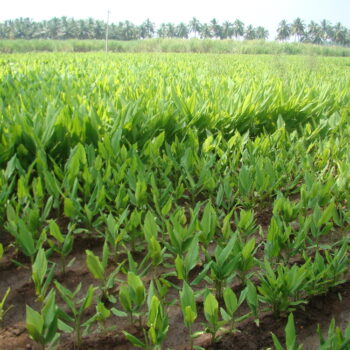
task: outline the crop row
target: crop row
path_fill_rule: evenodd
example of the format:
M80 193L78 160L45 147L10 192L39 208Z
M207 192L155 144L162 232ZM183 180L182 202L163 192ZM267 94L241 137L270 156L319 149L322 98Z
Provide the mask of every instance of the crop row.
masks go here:
M224 332L234 332L238 323L250 316L258 325L260 315L267 310L277 318L299 308L315 295L323 294L346 280L349 263L348 257L349 193L349 60L305 58L174 55L68 56L35 55L31 56L3 56L0 60L0 215L4 222L2 235L11 237L10 243L1 245L0 253L22 268L29 267L39 308L26 308L27 328L30 336L44 347L57 345L61 332L74 333L76 347L81 345L84 330L105 331L107 319L127 317L142 334L124 331L126 338L139 347L160 349L170 331L168 312L169 307L178 308L189 331L191 348L203 332L209 333L213 342ZM74 262L78 241L95 239L103 250L89 249L85 251L85 266L96 282L88 286L83 282L71 291L64 283L66 272ZM0 306L0 319L4 318L11 292L9 288ZM335 347L332 336L327 349L342 349L342 341ZM293 336L292 316L290 316L287 339ZM94 306L97 312L89 318L85 312ZM278 339L272 339L278 349Z

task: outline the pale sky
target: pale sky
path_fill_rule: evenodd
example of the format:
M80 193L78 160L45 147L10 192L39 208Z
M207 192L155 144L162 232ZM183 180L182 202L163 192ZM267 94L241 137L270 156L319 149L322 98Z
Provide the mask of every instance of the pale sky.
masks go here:
M187 24L192 17L196 17L202 22L208 22L215 17L221 23L226 20L233 21L237 18L248 24L255 26L261 25L268 29L273 36L279 22L284 19L290 22L297 17L301 17L307 24L311 20L318 22L325 18L334 24L339 21L350 29L350 0L217 0L205 2L201 0L112 0L54 0L0 0L2 4L0 12L0 21L22 17L28 17L34 20L50 19L55 16L59 17L64 16L73 17L78 19L92 17L96 19L106 19L107 9L111 11L111 22L129 20L138 25L148 18L157 24L164 22L178 23L183 20Z

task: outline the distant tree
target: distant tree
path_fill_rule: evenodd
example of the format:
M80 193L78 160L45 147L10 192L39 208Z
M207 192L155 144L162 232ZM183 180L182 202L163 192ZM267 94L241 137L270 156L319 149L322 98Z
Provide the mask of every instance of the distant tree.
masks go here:
M233 32L233 36L237 39L244 36L244 23L238 19L236 19L233 24L232 28Z
M232 38L233 34L233 26L231 22L227 21L225 21L222 25L222 37L223 39Z
M189 30L192 34L193 32L196 38L198 36L201 31L201 24L199 20L197 18L193 17L189 23Z
M299 17L295 19L291 25L290 30L291 34L295 36L296 40L301 41L301 38L305 36L305 24Z
M51 19L50 19L47 24L48 28L48 38L53 39L57 39L58 32L59 28L59 24L60 22L59 18L55 17Z
M333 30L333 41L337 44L341 45L345 45L347 41L348 31L339 21L334 27Z
M269 31L263 27L262 26L258 26L255 30L256 39L264 40L268 39L269 35Z
M145 39L146 38L152 38L155 32L155 24L150 21L150 19L145 20L140 26L140 34L141 38Z
M212 38L212 35L211 28L207 23L203 23L205 24L202 24L200 34L200 38L204 39L211 38Z
M166 37L169 38L176 37L176 28L174 24L169 22L170 23L162 23L160 27L157 32L159 37L166 38Z
M257 39L268 39L268 30L260 26L256 28L250 25L245 29L244 23L237 19L232 23L226 20L221 26L215 18L208 23L201 24L194 16L188 25L182 22L177 24L169 23L163 23L158 28L148 19L138 26L129 21L109 24L109 38L116 40L133 40L143 38L151 38L157 33L158 37L171 37L188 38L191 32L195 37L223 39L230 38L238 39L243 37L248 40ZM106 23L92 18L82 19L77 19L65 17L55 17L48 20L36 22L28 18L20 18L0 22L0 39L56 39L60 40L71 39L104 39ZM338 45L350 45L350 31L340 23L333 25L325 19L318 23L311 21L307 27L300 18L296 18L291 25L284 20L279 23L276 40L288 40L292 34L297 41L308 42L319 44L330 43Z
M331 23L328 20L324 19L323 19L320 24L322 32L322 38L324 42L332 40L333 32Z
M176 37L176 28L174 24L169 22L169 23L166 24L167 32L167 37L171 38Z
M308 26L308 31L307 33L308 41L315 44L322 44L323 42L323 34L322 29L320 25L313 21L311 21Z
M103 39L105 38L106 30L106 25L103 21L99 20L98 19L95 23L95 39Z
M164 23L162 23L158 29L157 32L158 37L163 38L167 37L167 25Z
M210 28L212 35L212 37L217 38L222 38L222 28L219 24L218 22L214 17L210 22Z
M284 41L289 39L291 34L291 30L290 26L287 22L286 20L282 20L279 24L278 28L277 29L277 40Z
M246 40L252 40L256 39L256 32L253 26L252 25L248 25L245 31L244 38Z
M180 38L187 39L189 35L189 30L186 24L182 22L178 24L175 29L175 33L176 37Z

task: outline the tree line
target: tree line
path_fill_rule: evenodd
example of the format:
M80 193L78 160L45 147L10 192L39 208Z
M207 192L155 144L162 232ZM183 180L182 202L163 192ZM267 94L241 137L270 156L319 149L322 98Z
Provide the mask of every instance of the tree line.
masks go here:
M184 38L195 37L203 39L211 38L216 39L264 40L269 38L269 33L267 29L261 26L255 27L251 25L246 25L238 19L232 22L226 21L220 24L215 18L208 23L202 23L195 17L188 23L181 22L177 24L171 23L162 23L157 27L149 18L138 26L127 20L122 22L109 24L109 38L113 40L133 40L157 37L164 38ZM55 17L49 20L34 21L29 18L21 18L0 22L0 39L53 39L57 40L72 39L104 39L106 31L106 21L92 19L77 19L65 17ZM340 23L333 25L325 19L319 23L312 21L308 24L298 18L291 23L283 20L278 24L276 40L283 41L291 40L319 44L328 44L348 45L350 41L350 31Z

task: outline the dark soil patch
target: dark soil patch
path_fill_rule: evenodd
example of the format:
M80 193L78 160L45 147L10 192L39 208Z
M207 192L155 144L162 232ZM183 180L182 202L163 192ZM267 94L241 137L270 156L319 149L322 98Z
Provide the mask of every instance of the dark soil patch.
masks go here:
M305 310L299 309L293 313L294 315L299 342L304 344L303 350L315 350L319 345L319 339L316 333L317 325L320 324L321 328L325 334L333 317L340 328L345 329L350 319L350 281L324 295L314 297L305 307ZM257 350L266 349L273 346L271 332L274 332L281 342L285 340L284 335L284 329L287 322L287 318L275 318L270 315L265 315L260 321L259 327L251 320L239 326L239 333L224 335L220 341L214 346L208 346L207 349L234 350L242 349L251 350Z

